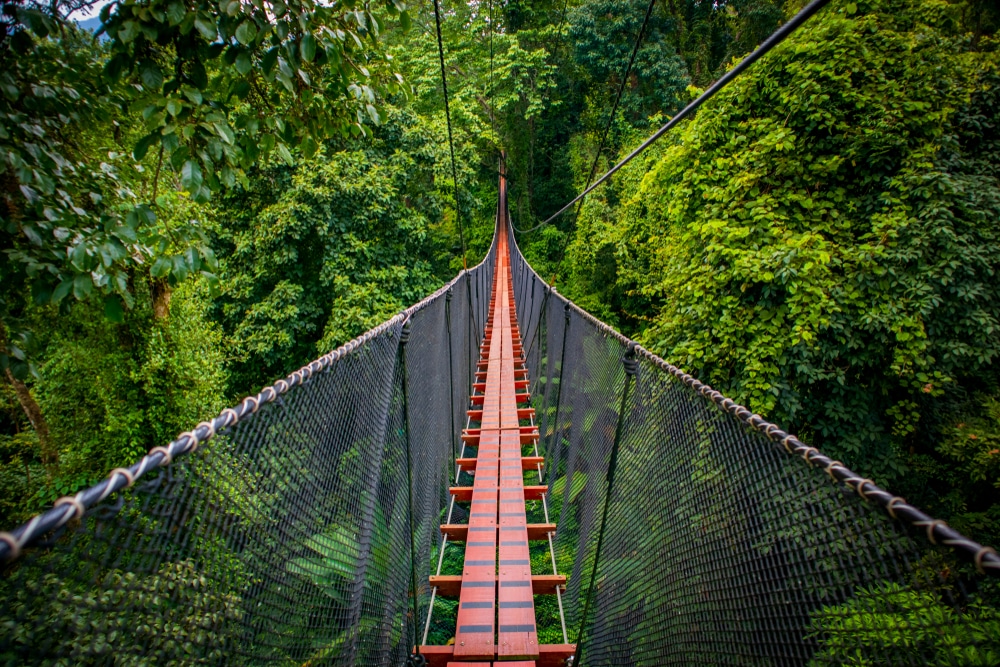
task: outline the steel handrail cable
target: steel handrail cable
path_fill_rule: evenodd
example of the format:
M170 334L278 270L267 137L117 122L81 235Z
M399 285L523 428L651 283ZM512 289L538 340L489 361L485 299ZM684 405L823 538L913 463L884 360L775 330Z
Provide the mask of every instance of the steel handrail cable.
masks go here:
M596 172L599 161L612 126L627 82L632 69L646 29L654 7L656 0L650 0L642 23L638 32L628 64L622 76L613 106L609 115L585 185L585 189L590 185ZM583 202L582 198L576 212L578 217Z
M748 427L762 434L788 454L800 458L811 467L819 466L834 483L842 484L863 499L884 509L893 519L924 530L927 540L933 544L943 544L968 557L980 573L1000 576L1000 555L992 548L969 539L943 521L934 518L868 479L863 477L838 461L830 458L814 447L808 446L794 435L787 432L679 368L675 366L591 314L547 284L523 257L516 240L512 238L512 253L516 250L521 269L542 281L556 298L564 303L568 308L602 333L633 349L635 356L671 375L690 389Z
M656 0L650 0L643 20L638 33L627 65L621 79L613 106L606 123L584 188L589 186L595 174L602 153L620 103L630 73L632 69L646 29L654 7ZM511 228L518 233L528 233L536 230L548 223L548 220L526 230L518 229L511 224ZM579 206L576 214L579 215ZM582 206L582 199L580 205Z

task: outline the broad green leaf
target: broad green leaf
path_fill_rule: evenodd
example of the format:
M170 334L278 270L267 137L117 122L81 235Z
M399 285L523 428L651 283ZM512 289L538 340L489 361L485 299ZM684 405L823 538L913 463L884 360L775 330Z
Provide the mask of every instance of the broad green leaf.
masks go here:
M182 2L172 2L167 6L166 15L171 25L175 26L181 23L184 19L186 14L186 10Z
M257 27L253 21L248 19L242 22L237 28L235 34L237 41L244 45L250 45L254 40L257 34Z
M53 303L58 303L64 299L71 291L73 287L73 280L65 279L53 291L51 299Z
M181 255L177 255L172 258L172 272L174 277L178 282L182 282L186 279L189 269L184 257Z
M282 142L278 142L277 149L279 154L285 161L289 166L294 165L294 161L293 157L287 147Z
M249 53L245 51L241 51L236 55L235 62L235 66L238 72L243 75L247 75L252 69L252 61Z
M124 22L118 32L118 39L127 44L134 40L138 35L140 31L140 25L135 21L130 20Z
M144 86L154 91L159 89L163 82L163 75L158 66L154 63L148 61L140 66L140 76Z
M300 53L303 60L307 62L311 62L314 60L316 53L316 41L311 33L307 33L302 36L300 43Z
M235 142L235 134L226 122L217 122L213 124L221 138L228 144L233 145Z
M151 146L159 141L160 137L160 132L152 132L141 139L137 142L133 150L133 158L137 161L143 160Z
M169 274L171 267L171 261L167 258L159 256L150 269L150 275L155 278L161 278Z
M92 293L93 287L93 280L89 274L82 274L77 276L76 276L73 282L73 292L75 297L79 300L84 300Z
M184 164L181 170L181 184L186 190L192 193L200 188L203 182L202 169L195 160L187 160Z
M217 38L218 33L215 21L208 15L199 14L195 20L195 26L197 29L206 40L213 41Z

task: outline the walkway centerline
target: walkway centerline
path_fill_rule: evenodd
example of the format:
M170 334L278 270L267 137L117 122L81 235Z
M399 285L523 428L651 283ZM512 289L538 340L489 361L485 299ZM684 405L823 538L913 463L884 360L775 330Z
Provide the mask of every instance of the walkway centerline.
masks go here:
M556 574L533 576L528 540L547 540L556 530L555 524L527 524L525 500L542 500L548 486L532 486L524 484L524 472L542 470L542 457L523 455L522 446L537 444L538 435L527 389L530 382L516 315L505 204L506 184L502 176L496 261L491 299L468 413L470 424L461 436L466 446L476 447L476 457L456 459L456 467L475 476L472 487L456 486L449 490L457 502L469 502L468 525L441 525L443 535L466 544L462 574L458 577L431 577L440 595L458 595L459 605L453 646L420 646L420 651L432 666L486 667L492 663L509 667L539 667L563 664L576 648L569 644L539 645L533 595L557 593L565 586L565 577Z

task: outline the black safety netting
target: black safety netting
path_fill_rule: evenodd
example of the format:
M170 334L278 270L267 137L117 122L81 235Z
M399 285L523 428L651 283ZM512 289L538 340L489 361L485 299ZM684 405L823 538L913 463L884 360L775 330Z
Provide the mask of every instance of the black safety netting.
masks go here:
M460 439L492 284L493 250L486 260L416 306L151 454L0 539L0 557L7 559L0 585L0 655L7 664L199 664L402 665L424 632L439 554L444 574L460 574L463 546L452 543L439 553L456 455L475 456ZM578 642L577 665L1000 664L1000 590L996 556L677 370L572 305L536 275L513 245L514 294L536 412L550 520L559 525L553 542L558 571L569 579L562 600L569 642ZM564 643L556 595L535 597L540 644ZM437 595L427 643L444 644L454 634L456 601ZM547 541L532 545L533 574L553 573ZM544 522L542 502L528 502L529 523ZM450 522L464 523L468 515L456 504Z
M486 260L416 306L191 432L202 443L191 453L187 436L43 516L42 527L27 525L11 535L20 539L27 530L40 535L20 557L6 564L0 584L0 662L7 664L181 665L204 664L398 665L405 662L417 633L411 582L416 581L416 614L425 615L430 591L426 573L447 493L447 476L463 426L493 274L493 249ZM145 466L131 487L104 494L106 483L122 487ZM0 544L9 559L11 544ZM156 466L168 455L173 463Z
M579 642L578 665L1000 665L1000 582L995 554L932 519L649 353L564 299L537 276L515 247L512 251L512 272L546 468L550 517L559 524L554 549L560 572L569 576L563 600L570 641ZM540 643L561 641L558 619L539 611ZM551 571L547 545L538 545L533 562L535 572ZM537 506L528 521L542 521Z

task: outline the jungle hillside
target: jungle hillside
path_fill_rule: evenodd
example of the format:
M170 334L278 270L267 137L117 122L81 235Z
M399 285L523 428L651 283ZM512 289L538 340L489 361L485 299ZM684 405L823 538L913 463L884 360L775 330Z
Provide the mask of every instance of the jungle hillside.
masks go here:
M634 0L440 2L450 116L446 115L432 2L270 2L147 0L106 4L84 28L88 0L12 1L0 14L0 366L0 522L10 528L259 389L418 301L485 256L493 233L499 151L506 151L512 220L524 255L561 293L679 367L982 543L1000 545L1000 9L993 0L858 0L833 4L575 208L549 223L543 222L753 49L804 4L798 0L664 0L655 4L628 78L622 79L647 3ZM454 173L448 143L449 121L454 139Z

